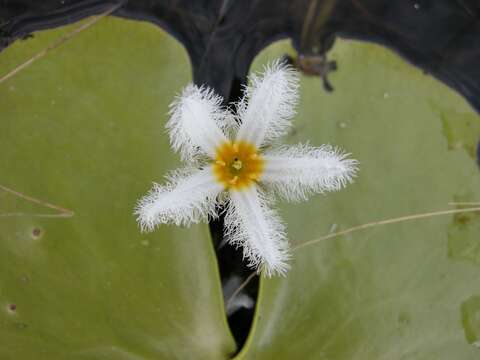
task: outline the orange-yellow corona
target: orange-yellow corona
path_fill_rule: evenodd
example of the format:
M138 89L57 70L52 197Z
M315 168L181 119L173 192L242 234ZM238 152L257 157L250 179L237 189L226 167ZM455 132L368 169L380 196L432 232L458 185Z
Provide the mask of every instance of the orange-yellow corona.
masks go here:
M213 166L213 171L218 181L223 184L225 188L235 190L240 190L259 180L263 170L264 164L263 158L258 152L256 146L247 142L226 142L217 148L216 155Z

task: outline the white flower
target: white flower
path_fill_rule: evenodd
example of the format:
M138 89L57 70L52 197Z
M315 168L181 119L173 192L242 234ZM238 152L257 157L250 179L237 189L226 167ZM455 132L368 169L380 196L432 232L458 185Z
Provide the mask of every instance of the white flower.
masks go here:
M289 130L298 96L298 75L294 69L276 62L265 70L262 77L253 76L242 100L236 104L236 116L221 106L223 99L207 88L189 85L171 106L171 117L167 124L173 149L180 152L182 159L188 164L187 168L170 174L166 185L154 184L152 191L138 203L135 212L142 230L150 231L161 224L187 225L217 217L220 205L225 205L225 236L229 243L243 248L243 255L252 268L263 269L266 275L285 274L288 269L289 249L284 226L272 206L272 195L277 194L288 200L306 200L311 194L339 190L349 182L355 174L357 162L338 150L326 145L316 148L306 145L274 147L272 143Z

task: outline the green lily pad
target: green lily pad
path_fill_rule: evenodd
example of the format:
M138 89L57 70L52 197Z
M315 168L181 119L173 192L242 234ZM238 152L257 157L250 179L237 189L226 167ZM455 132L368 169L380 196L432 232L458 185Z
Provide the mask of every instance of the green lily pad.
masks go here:
M457 216L435 216L412 221L374 227L321 241L295 250L292 268L286 278L262 279L253 329L238 359L313 359L317 360L398 359L478 359L480 355L479 306L480 286L479 239L478 232L480 217L472 212L462 227ZM294 246L354 226L379 220L454 208L449 201L480 202L480 172L469 151L472 141L480 140L479 117L459 95L381 46L350 41L338 41L330 55L339 62L339 70L330 76L335 89L334 93L324 93L319 78L302 78L302 96L295 127L290 142L309 141L314 145L329 143L343 147L361 162L357 181L341 192L315 197L305 204L281 204L281 211L288 225L289 236ZM255 67L290 50L284 42L271 47L256 60ZM452 146L452 139L465 145Z
M188 229L165 226L150 234L141 234L132 214L136 200L149 190L152 181L161 181L164 174L180 164L178 157L171 152L164 129L168 105L174 95L191 79L187 55L179 43L152 25L117 19L104 19L0 85L1 122L0 127L0 184L21 193L73 211L72 217L57 217L59 211L0 190L0 360L111 359L190 359L224 359L236 350L226 322L216 261L206 225L194 226ZM18 42L0 54L0 70L7 72L78 25L35 34L34 39Z

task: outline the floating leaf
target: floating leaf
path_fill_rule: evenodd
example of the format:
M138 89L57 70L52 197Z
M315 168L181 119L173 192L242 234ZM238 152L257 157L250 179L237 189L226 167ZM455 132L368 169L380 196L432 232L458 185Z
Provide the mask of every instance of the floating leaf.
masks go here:
M374 227L321 241L295 250L292 269L286 278L262 280L253 329L238 359L333 359L337 360L370 359L479 359L480 349L471 344L478 342L478 297L480 293L480 269L478 261L478 247L463 247L461 256L451 256L452 241L467 241L478 246L478 233L459 228L452 239L451 225L457 219L450 215ZM456 207L447 205L453 201L480 201L480 173L474 159L463 149L449 146L441 119L447 115L455 136L463 140L464 131L456 131L466 117L478 123L480 119L460 96L380 46L340 40L332 50L331 58L338 61L339 70L330 76L335 92L325 93L318 78L303 78L301 101L295 130L291 135L292 142L309 140L314 145L329 143L346 148L360 163L359 179L344 191L315 197L309 202L296 205L282 204L282 212L288 224L290 238L295 246L331 233L369 222ZM276 44L257 58L257 66L288 51L286 44ZM480 221L478 215L471 213L471 225ZM478 134L468 134L466 141L475 136L480 139Z
M74 211L73 217L36 218L30 214L57 214L56 210L0 190L0 213L27 213L20 216L0 217L0 356L1 360L60 359L167 359L177 358L224 359L236 349L225 320L217 265L206 225L187 229L165 226L151 234L141 235L132 213L136 200L150 188L152 180L161 181L165 171L178 167L179 159L171 153L164 127L169 103L177 91L189 81L190 68L186 54L177 42L154 26L117 19L103 20L0 85L0 152L1 184L24 194ZM0 68L7 72L73 28L68 27L36 34L33 39L13 44L0 55Z

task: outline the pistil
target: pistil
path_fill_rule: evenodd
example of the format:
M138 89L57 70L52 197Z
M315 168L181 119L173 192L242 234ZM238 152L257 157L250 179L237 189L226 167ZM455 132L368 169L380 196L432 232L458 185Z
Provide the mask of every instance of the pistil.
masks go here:
M238 171L240 171L241 170L243 165L241 160L237 158L235 158L231 165L232 168Z

